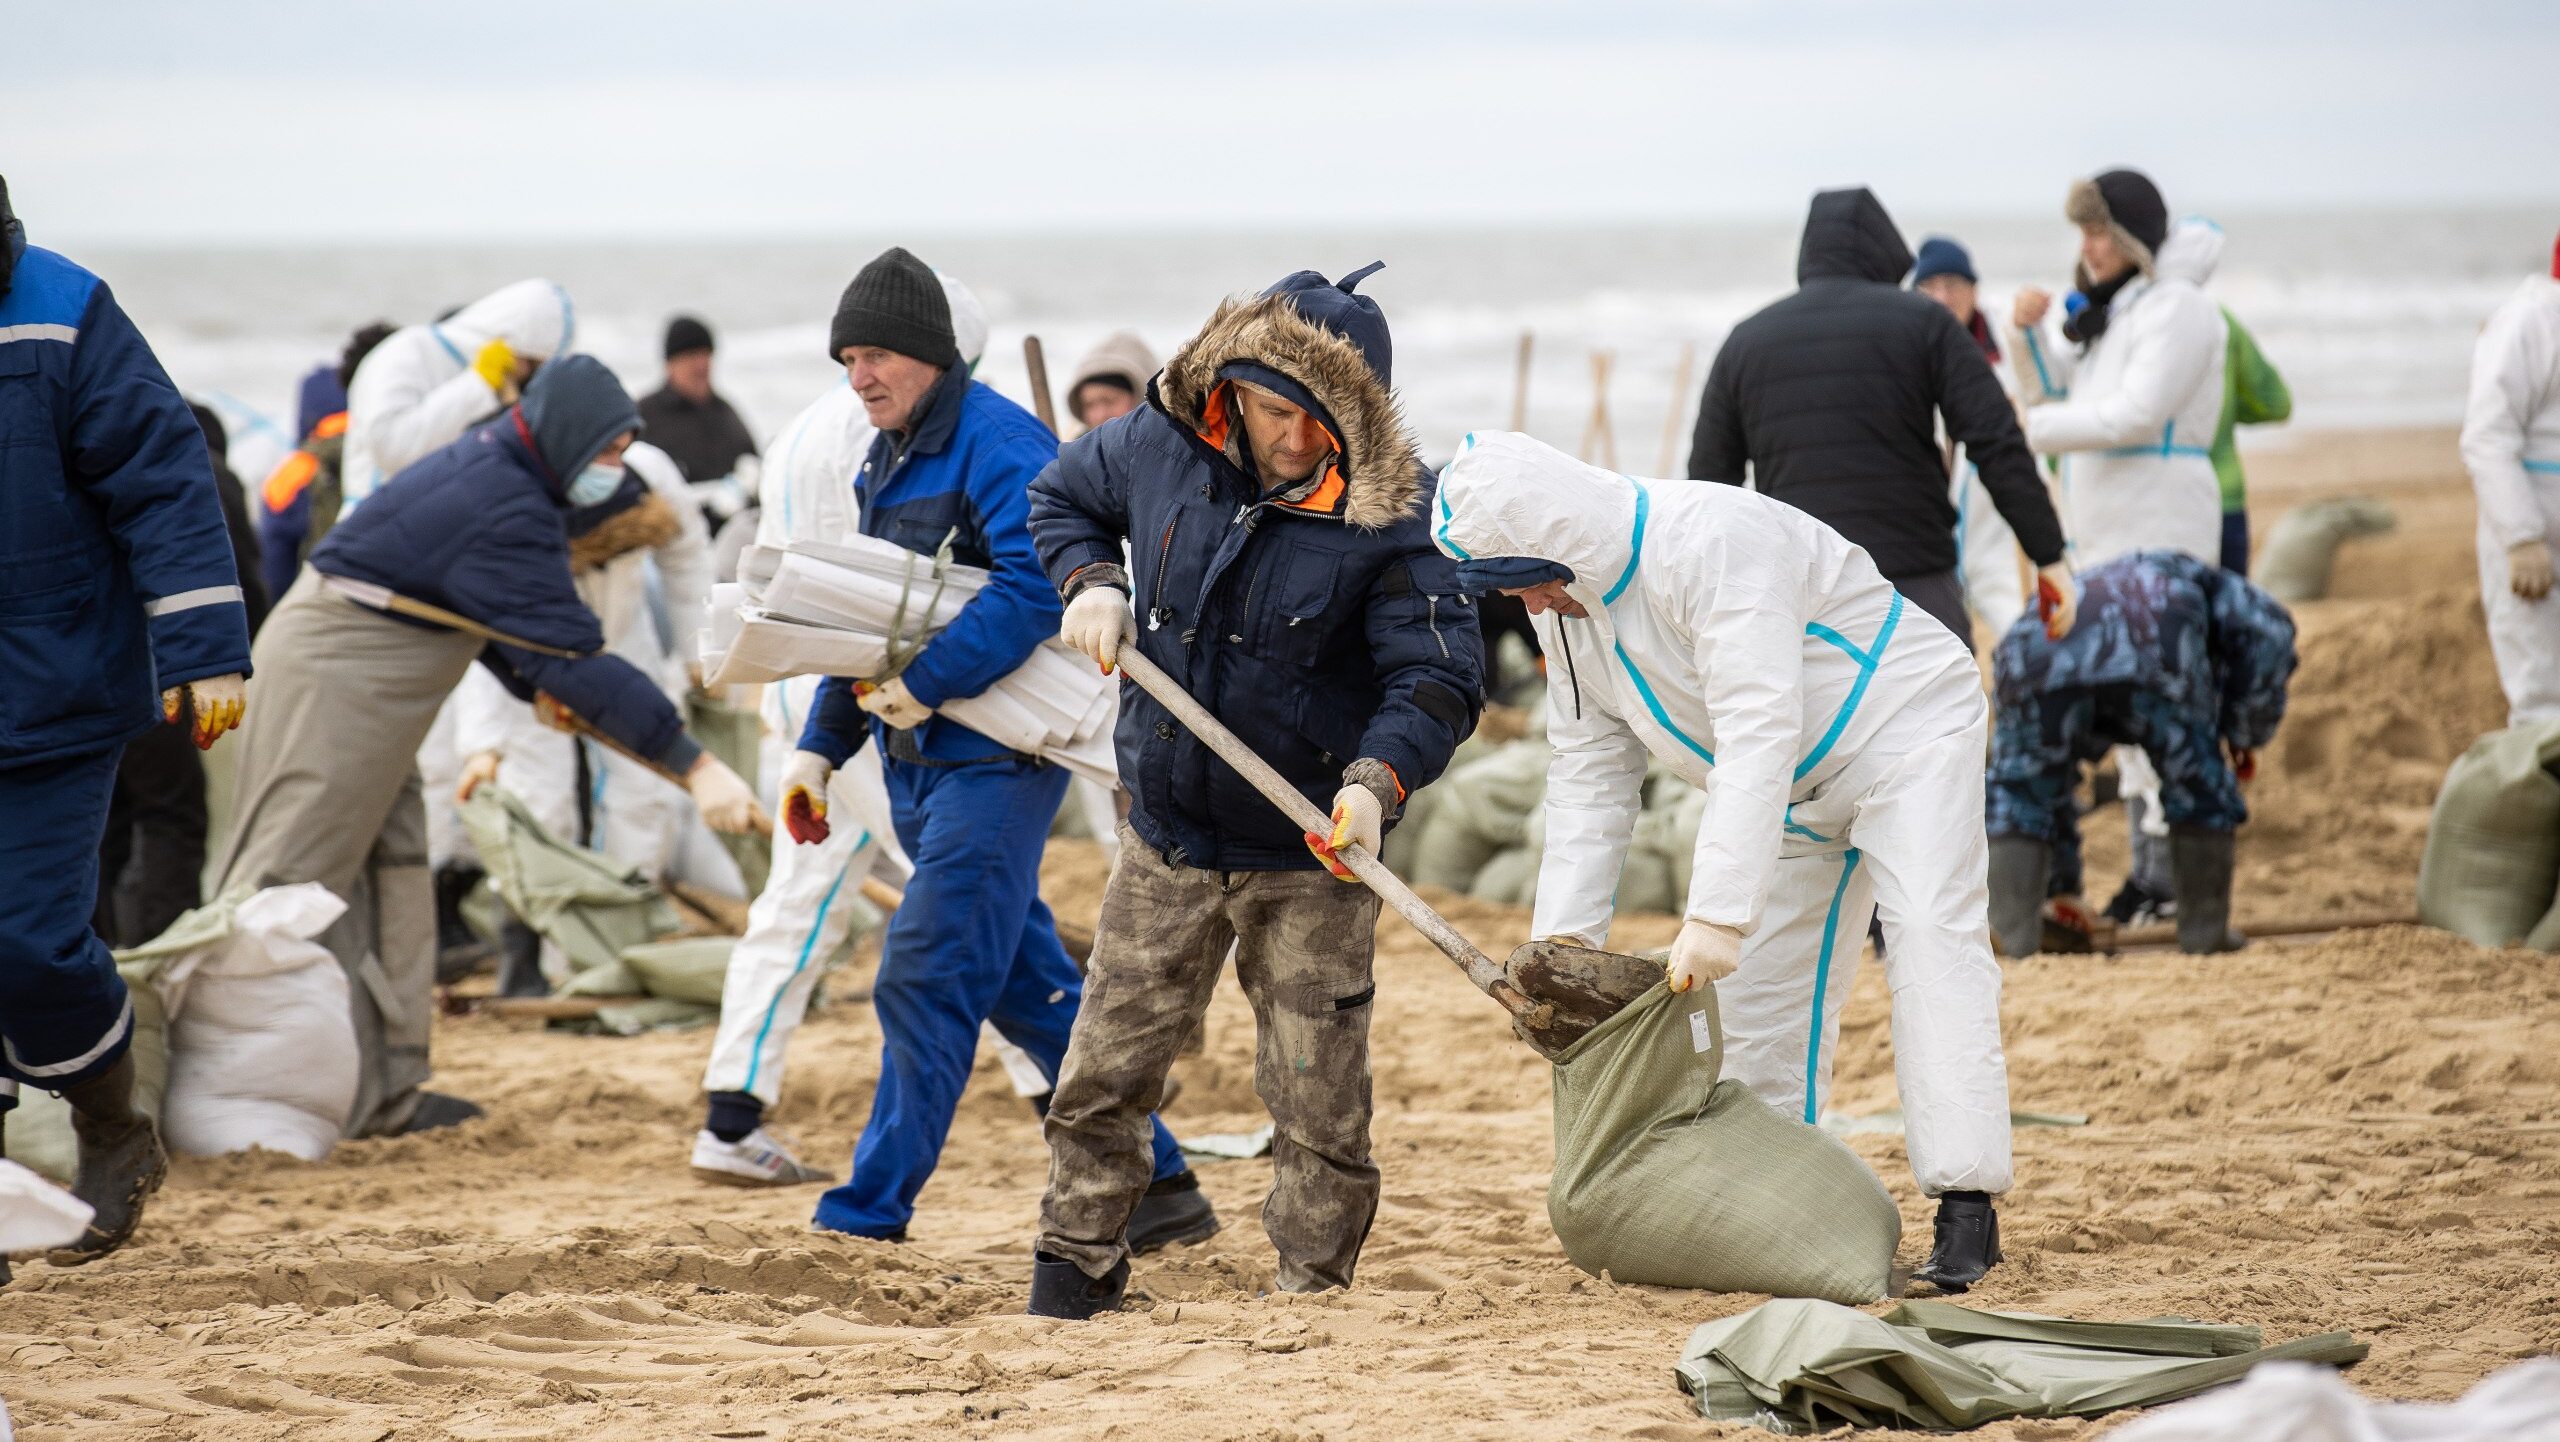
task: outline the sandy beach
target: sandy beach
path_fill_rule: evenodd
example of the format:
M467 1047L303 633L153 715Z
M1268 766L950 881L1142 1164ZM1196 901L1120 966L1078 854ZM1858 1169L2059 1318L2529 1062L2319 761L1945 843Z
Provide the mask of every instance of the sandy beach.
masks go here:
M180 1161L135 1244L83 1270L27 1261L0 1300L0 1386L23 1437L248 1439L743 1438L1688 1438L1745 1434L1702 1422L1671 1379L1687 1331L1761 1299L1612 1285L1567 1263L1544 1216L1551 1151L1547 1068L1438 954L1392 917L1381 925L1375 1075L1385 1201L1351 1292L1264 1298L1272 1257L1256 1220L1268 1162L1201 1162L1198 1172L1229 1225L1211 1244L1143 1261L1135 1280L1152 1302L1085 1326L1020 1317L1046 1157L1034 1116L984 1060L906 1247L809 1234L814 1189L756 1193L700 1185L684 1169L708 1032L597 1040L479 1016L448 1020L437 1036L439 1086L485 1103L491 1117L451 1133L344 1145L323 1165L259 1155ZM2353 1379L2374 1395L2447 1399L2506 1362L2560 1347L2560 965L2405 925L2200 959L2164 952L2012 962L2003 1004L2015 1107L2089 1116L2086 1127L2020 1129L2018 1186L2002 1210L2008 1260L1967 1301L2096 1319L2176 1315L2261 1326L2272 1341L2346 1328L2373 1345ZM2504 717L2475 595L2471 500L2447 430L2309 435L2251 457L2259 535L2291 504L2347 493L2388 500L2400 527L2343 553L2332 598L2300 607L2303 662L2287 723L2252 792L2235 912L2239 925L2409 911L2431 802L2447 761ZM879 1037L850 973L800 1036L776 1127L840 1167L869 1104ZM1252 1129L1251 1018L1226 986L1170 1118L1187 1134ZM1844 1029L1834 1110L1856 1116L1896 1106L1881 978L1865 966ZM1925 1252L1929 1213L1890 1134L1852 1139L1902 1203L1906 1265ZM1060 843L1044 876L1062 914L1091 921L1103 868L1089 844ZM1453 899L1457 923L1496 954L1526 937L1526 911ZM2090 818L2092 895L2103 901L2123 867L2122 819L2113 809ZM2023 1422L1978 1435L2045 1442L2098 1435L2108 1423ZM1626 918L1618 944L1663 945L1673 920Z

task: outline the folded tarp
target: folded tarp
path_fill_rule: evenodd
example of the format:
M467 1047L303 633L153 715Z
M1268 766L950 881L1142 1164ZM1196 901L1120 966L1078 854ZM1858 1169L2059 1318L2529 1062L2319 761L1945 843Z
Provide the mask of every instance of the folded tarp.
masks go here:
M885 541L855 535L840 543L798 541L783 549L751 547L741 555L738 583L713 590L713 623L705 633L704 667L713 684L770 682L797 675L876 677L892 674L968 603L988 581L985 570L924 557ZM1111 734L1117 718L1117 683L1053 638L987 691L943 703L940 713L1014 750L1043 757L1108 786L1118 784Z
M2262 1361L2287 1360L2351 1366L2368 1349L2340 1331L2267 1348L2258 1329L2166 1317L2126 1323L2084 1322L2020 1312L1979 1311L1940 1301L1908 1301L1881 1318L1822 1301L1781 1299L1695 1329L1675 1369L1676 1380L1708 1419L1743 1422L1788 1436L1845 1427L1963 1430L2004 1419L2082 1417L2176 1400L2237 1380Z
M561 949L572 974L562 994L629 995L642 992L640 981L621 960L622 951L678 931L681 921L668 900L636 869L552 838L517 798L497 784L482 785L458 810L487 872L489 884L527 926Z

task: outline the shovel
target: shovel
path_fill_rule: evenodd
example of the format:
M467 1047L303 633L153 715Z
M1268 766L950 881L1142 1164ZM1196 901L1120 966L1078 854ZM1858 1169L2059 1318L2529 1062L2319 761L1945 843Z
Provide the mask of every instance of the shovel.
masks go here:
M1506 964L1497 964L1465 938L1366 849L1350 845L1337 852L1340 861L1463 970L1471 982L1510 1013L1516 1032L1551 1062L1598 1025L1663 980L1662 964L1606 951L1532 940L1514 951ZM1324 836L1332 821L1133 645L1123 645L1118 660L1120 669L1304 831Z

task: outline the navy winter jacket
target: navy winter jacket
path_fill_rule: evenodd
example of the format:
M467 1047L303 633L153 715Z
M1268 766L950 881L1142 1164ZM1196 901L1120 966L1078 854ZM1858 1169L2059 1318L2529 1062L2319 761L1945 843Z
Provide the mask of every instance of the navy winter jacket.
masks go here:
M4 230L13 265L0 303L0 767L13 767L122 744L160 720L159 692L179 683L250 670L250 636L242 593L204 434L144 340L99 278L54 252L28 246L13 221Z
M630 750L682 772L692 765L701 749L685 734L681 717L656 684L621 658L605 654L601 624L576 593L571 570L564 482L539 456L519 405L398 473L356 509L346 512L309 558L314 571L375 584L451 611L510 636L578 654L570 660L492 642L478 657L519 699L545 692Z
M1433 481L1402 436L1389 395L1351 342L1305 319L1282 293L1223 308L1148 390L1148 404L1070 443L1032 488L1032 528L1050 575L1066 593L1097 582L1133 588L1138 647L1321 809L1329 809L1354 760L1384 761L1408 793L1436 779L1478 718L1483 653L1475 609L1426 532ZM1317 866L1297 827L1135 685L1123 685L1116 741L1119 771L1133 798L1132 829L1175 864L1215 870L1293 870ZM1340 458L1303 497L1264 496L1227 406L1233 377L1275 371L1291 379L1336 434Z
M988 570L991 580L910 662L900 676L915 699L928 707L979 694L1021 665L1041 643L1057 633L1062 607L1044 572L1028 528L1027 486L1057 455L1057 439L1030 413L953 366L929 392L908 432L879 434L854 481L862 533L931 557L949 540L952 560ZM822 682L799 745L841 766L865 742L876 719L860 709L847 677ZM937 715L904 734L881 727L890 756L944 763L980 761L1014 754L983 734Z

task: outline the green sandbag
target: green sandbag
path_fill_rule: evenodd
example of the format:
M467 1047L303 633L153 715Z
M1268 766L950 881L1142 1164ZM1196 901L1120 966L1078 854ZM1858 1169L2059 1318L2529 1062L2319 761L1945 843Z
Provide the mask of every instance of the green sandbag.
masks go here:
M2346 541L2392 530L2397 518L2389 506L2369 499L2343 498L2298 506L2285 513L2271 530L2250 567L2250 580L2288 605L2322 598L2328 593L2336 555Z
M1542 739L1524 739L1501 746L1482 759L1448 773L1436 786L1442 791L1428 829L1418 838L1413 851L1413 883L1467 891L1480 871L1497 853L1524 845L1530 818L1542 807L1550 749Z
M694 690L686 696L686 729L695 740L753 786L759 773L765 723L758 712L734 706L706 692ZM748 900L760 895L770 875L772 839L763 835L713 832L740 870Z
M1525 846L1498 853L1481 868L1468 894L1474 898L1506 905L1519 906L1533 905L1540 861L1540 850Z
M1900 1230L1899 1211L1879 1180L1851 1150L1820 1130L1779 1113L1737 1082L1719 1081L1723 1040L1712 986L1677 995L1659 984L1572 1046L1554 1066L1554 1126L1557 1154L1549 1195L1550 1220L1571 1261L1621 1282L1863 1303L1886 1297Z
M717 1006L721 1003L726 973L737 938L722 936L680 938L626 947L619 956L648 996Z
M633 867L619 865L604 855L561 843L548 834L517 799L493 783L481 787L458 810L487 872L489 885L531 929L560 948L573 973L562 994L627 994L639 991L637 981L619 959L623 950L678 931L681 922L667 899Z
M1804 1435L1845 1427L1960 1431L2011 1418L2071 1418L2164 1403L2237 1380L2260 1363L2282 1359L2351 1366L2368 1349L2339 1331L2265 1348L2259 1329L2163 1317L2128 1323L2086 1322L2022 1312L1979 1311L1939 1300L1912 1301L1878 1318L1821 1300L1775 1300L1695 1329L1675 1368L1675 1379L1708 1419L1741 1422L1781 1435Z
M2535 933L2549 950L2560 922L2545 925L2560 883L2560 782L2548 768L2560 757L2560 719L2516 726L2482 737L2451 765L2436 802L2417 882L2419 919L2485 946L2506 946Z

